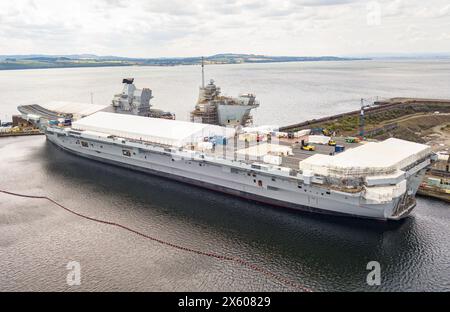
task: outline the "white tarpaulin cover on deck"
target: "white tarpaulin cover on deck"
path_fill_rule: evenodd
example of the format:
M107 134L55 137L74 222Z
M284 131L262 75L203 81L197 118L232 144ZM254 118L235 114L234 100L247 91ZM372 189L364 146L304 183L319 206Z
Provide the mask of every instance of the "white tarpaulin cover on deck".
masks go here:
M120 137L136 140L141 140L161 144L180 147L187 144L201 141L204 137L217 136L223 136L228 138L234 136L234 129L212 125L173 120L161 119L122 114L102 112L98 112L72 123L72 128L76 130L84 130L104 133Z
M86 103L71 102L61 101L53 101L43 104L38 104L42 107L50 111L62 114L71 114L76 115L81 117L89 115L104 109L111 105L102 105Z
M292 154L292 148L288 146L275 144L266 143L262 143L262 144L255 145L247 148L238 150L237 153L241 155L247 155L255 157L262 157L269 154L274 155L282 155L286 156Z
M300 162L299 165L301 170L310 170L319 175L340 176L350 176L359 177L371 175L380 175L391 174L402 168L406 167L427 156L432 152L429 146L394 138L390 138L382 142L371 142L348 150L335 156L331 156L319 154L314 155Z

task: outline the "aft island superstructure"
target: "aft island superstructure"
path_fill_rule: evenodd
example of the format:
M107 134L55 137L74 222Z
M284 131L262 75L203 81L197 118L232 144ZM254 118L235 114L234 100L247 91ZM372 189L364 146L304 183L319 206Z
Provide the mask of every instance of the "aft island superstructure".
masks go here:
M241 94L237 97L225 96L221 94L221 88L217 86L212 78L206 86L204 80L204 63L202 58L202 84L199 90L199 95L197 103L194 110L190 112L191 122L211 124L215 125L239 127L251 125L253 121L251 110L255 109L259 107L259 103L256 99L254 94L249 93Z
M213 125L102 112L98 112L73 122L71 127L47 126L46 133L48 140L69 152L95 160L165 177L236 196L278 206L301 210L387 220L398 220L408 215L415 206L415 195L423 176L433 157L429 146L391 138L382 142L370 142L332 156L318 154L296 162L292 162L292 150L288 145L256 141L250 145L247 140L240 140L240 135L236 129Z

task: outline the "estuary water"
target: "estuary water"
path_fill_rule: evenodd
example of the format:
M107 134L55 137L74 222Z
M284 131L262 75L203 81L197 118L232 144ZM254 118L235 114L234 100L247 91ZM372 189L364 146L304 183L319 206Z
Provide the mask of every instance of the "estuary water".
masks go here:
M44 136L0 138L0 189L32 194L49 196L68 207L90 216L116 222L155 237L191 248L240 258L315 291L450 291L450 207L442 202L419 197L417 207L411 216L400 222L390 223L298 213L235 198L175 182L80 158L62 151L46 141ZM295 291L299 290L260 273L232 262L218 260L174 249L107 225L98 224L72 215L43 200L18 198L0 193L0 290L63 291L147 291ZM389 62L359 61L355 62L330 62L228 65L207 66L205 76L214 78L225 94L232 95L243 92L254 92L262 103L254 118L258 124L286 124L358 108L360 98L406 96L450 98L450 62L440 61ZM196 100L200 76L199 68L195 66L174 67L131 67L0 71L0 116L15 114L16 105L55 100L89 102L92 91L95 103L109 103L113 94L121 92L121 78L133 76L138 87L150 87L155 97L152 101L156 106L176 113L177 119L186 120ZM369 261L379 261L381 269L381 286L369 286L366 281ZM77 261L81 268L81 285L69 286L66 279L68 272L67 263Z
M360 108L360 98L370 99L406 96L407 97L450 98L450 60L447 61L390 61L313 62L222 65L210 65L205 67L205 80L214 79L225 95L235 96L241 93L254 93L261 104L254 114L256 124L277 124L284 125ZM89 103L93 93L93 103L110 104L113 95L122 92L122 78L133 77L138 88L147 87L152 89L154 98L151 102L155 106L175 113L178 120L189 120L189 113L193 108L198 96L198 88L201 83L201 71L199 66L177 66L173 67L119 67L51 69L0 71L0 119L9 118L17 112L16 106L22 104L42 103L54 100L72 101Z

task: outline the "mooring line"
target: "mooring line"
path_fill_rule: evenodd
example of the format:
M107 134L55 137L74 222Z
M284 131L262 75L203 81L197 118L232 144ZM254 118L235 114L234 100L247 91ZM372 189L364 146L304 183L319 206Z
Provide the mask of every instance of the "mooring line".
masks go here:
M66 207L49 197L45 196L31 195L23 194L2 190L0 190L1 193L7 194L13 196L36 199L44 199L63 209L72 214L85 219L96 222L121 228L142 237L176 249L201 255L213 258L220 260L231 261L265 275L287 286L293 287L305 292L312 292L311 289L281 276L271 271L242 259L234 257L219 254L190 248L163 240L146 234L130 228L119 223L93 218L70 209Z

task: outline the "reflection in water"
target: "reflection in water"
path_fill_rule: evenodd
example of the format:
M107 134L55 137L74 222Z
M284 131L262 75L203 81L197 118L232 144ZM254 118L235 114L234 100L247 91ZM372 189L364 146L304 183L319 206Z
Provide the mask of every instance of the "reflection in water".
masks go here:
M74 210L95 217L118 222L153 236L190 247L242 258L318 291L329 290L449 290L448 236L450 232L448 207L445 203L419 198L415 214L400 222L385 222L302 213L259 204L165 179L81 158L61 150L41 137L20 137L0 140L0 157L1 187L23 193L46 194ZM0 266L1 290L70 290L65 283L65 265L72 260L81 261L84 272L83 290L293 290L258 274L227 262L220 262L180 252L73 216L36 200L18 200L0 194ZM380 262L382 271L382 286L375 288L366 285L367 263L374 260Z

